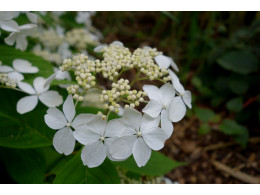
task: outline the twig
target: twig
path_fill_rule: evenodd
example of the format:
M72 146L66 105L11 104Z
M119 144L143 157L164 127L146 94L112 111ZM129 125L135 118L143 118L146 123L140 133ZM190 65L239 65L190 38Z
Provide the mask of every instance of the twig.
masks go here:
M224 143L220 143L211 145L204 148L204 151L209 151L223 148L239 144L233 141L232 142ZM260 142L260 137L253 137L252 139L251 137L248 141L249 143L253 143L255 144Z
M211 161L212 164L218 169L225 172L234 177L246 183L255 184L259 184L260 182L260 178L254 177L245 173L244 173L240 171L236 171L229 167L224 164L221 163L217 161Z

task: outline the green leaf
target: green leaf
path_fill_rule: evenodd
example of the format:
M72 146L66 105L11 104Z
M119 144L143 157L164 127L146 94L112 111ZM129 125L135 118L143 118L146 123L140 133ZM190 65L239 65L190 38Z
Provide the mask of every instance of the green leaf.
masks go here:
M45 163L44 158L41 153L41 152L35 149L28 149L24 150L20 149L13 149L1 148L1 156L4 163L9 174L17 183L24 184L30 184L43 183L44 181Z
M223 121L219 127L222 132L233 137L236 141L238 143L244 148L245 148L249 137L249 133L247 128L244 126L239 124L235 121L227 119Z
M125 170L131 171L138 174L148 176L161 176L176 168L180 166L186 165L186 163L185 162L181 162L173 161L173 160L158 152L154 152L153 150L151 157L148 162L144 167L139 168L136 164L135 160L134 159L132 155L129 159L125 160L127 161L117 162L112 162L122 168L127 169Z
M231 111L238 112L242 110L243 106L243 101L242 97L237 97L239 98L234 98L228 101L226 105L229 110Z
M230 78L229 79L228 83L229 87L233 93L234 92L236 94L240 95L246 93L249 87L249 85L246 79L244 78L246 77L241 78L240 76L236 74L237 75L235 75Z
M16 108L16 104L18 100L24 96L22 93L7 89L0 89L0 100L1 104L0 109L0 122L1 120L0 127L1 131L0 132L0 146L8 147L13 148L34 148L39 147L48 146L52 145L52 139L55 131L47 127L44 121L44 115L46 112L47 108L40 103L37 106L34 111L21 115L17 113Z
M49 77L53 72L53 67L51 63L38 56L35 55L30 52L24 51L26 52L23 52L12 47L0 45L0 61L2 61L2 64L10 66L12 66L12 63L14 59L21 59L28 60L32 65L37 67L39 68L39 72L34 74L24 74L25 78L23 81L32 84L33 80L38 76L41 76L45 78Z
M198 131L199 135L203 135L208 133L210 131L210 127L208 123L204 123L201 125L200 126Z
M258 61L257 59L251 52L247 51L233 51L229 52L224 55L217 60L218 64L224 68L231 71L242 74L248 74L252 72L256 72L258 69Z
M203 122L208 122L212 119L214 118L215 114L212 110L205 108L201 108L197 107L196 109L195 107L195 112L197 117Z
M89 168L86 166L84 166L82 161L80 157L80 152L78 152L75 156L64 165L57 174L56 179L55 177L54 183L59 184L81 184L85 183L92 184L90 183L99 184L120 183L120 179L116 170L113 164L107 159L103 162L103 164L98 167L94 168Z

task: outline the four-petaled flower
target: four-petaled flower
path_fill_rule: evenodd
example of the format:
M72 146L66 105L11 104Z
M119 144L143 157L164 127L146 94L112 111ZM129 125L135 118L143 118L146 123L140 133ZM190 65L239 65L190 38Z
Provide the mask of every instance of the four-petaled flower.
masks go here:
M31 95L29 96L24 97L17 102L17 112L21 114L27 113L28 112L34 109L38 103L38 99L39 100L45 105L49 107L54 107L58 106L62 104L62 97L57 91L49 90L49 86L45 87L43 87L45 80L43 77L38 77L33 80L34 89L30 84L23 82L19 82L18 84L19 88L25 92L26 93Z
M174 103L175 96L175 91L172 85L167 83L160 88L160 89L155 86L151 85L144 85L143 88L145 92L147 92L148 96L150 100L147 105L146 105L142 111L150 116L154 118L159 116L161 113L161 128L165 130L167 133L168 137L170 137L173 131L173 126L169 116L173 116L171 118L176 117L172 121L176 122L177 120L181 120L181 119L185 114L185 112L175 109L168 109L172 106L169 106ZM176 115L175 113L176 112L180 115Z
M79 127L75 128L74 135L77 141L84 145L85 145L81 153L81 158L84 164L91 168L99 166L105 160L106 156L113 160L110 155L108 151L110 144L115 138L120 136L123 133L125 126L122 121L122 119L115 119L111 120L107 123L100 115L96 115L95 119L90 122L84 126Z
M118 159L122 159L122 160L127 158L132 154L138 166L141 167L145 165L148 161L151 155L151 150L159 150L163 148L165 141L168 137L164 130L158 127L160 119L159 117L153 118L145 114L143 115L139 112L131 108L126 108L123 115L123 119L126 126L125 131L122 136L116 139L111 143L109 152L110 152L113 158Z
M55 108L50 108L47 110L47 114L44 116L45 122L51 129L58 130L55 134L53 139L53 143L54 147L59 153L67 155L71 154L73 152L75 145L75 139L73 135L73 132L71 128L72 127L75 129L79 128L82 126L86 126L86 122L87 123L91 120L92 120L95 115L89 114L81 114L75 117L76 113L75 108L73 101L73 99L71 95L69 95L65 101L63 105L63 114L59 109Z
M23 81L24 77L22 73L37 73L39 71L38 67L32 66L33 65L29 62L25 60L19 59L15 59L13 62L13 68L9 66L1 65L0 68L0 72L2 72L7 73L9 78L17 82Z
M5 39L5 43L9 45L14 45L15 42L16 44L16 49L19 49L23 51L27 48L28 44L26 37L35 34L37 29L37 25L35 24L27 24L19 26L19 31L17 32L13 32L6 38Z

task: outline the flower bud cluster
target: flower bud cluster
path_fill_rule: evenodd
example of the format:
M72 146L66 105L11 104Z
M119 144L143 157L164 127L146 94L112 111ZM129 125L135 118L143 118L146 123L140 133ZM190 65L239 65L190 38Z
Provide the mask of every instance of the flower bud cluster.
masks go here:
M88 57L83 54L80 54L73 57L73 60L67 59L65 59L63 65L59 68L63 71L72 70L74 71L75 78L77 82L77 85L73 85L67 88L67 89L70 94L74 94L73 98L77 100L82 101L83 97L78 93L80 88L84 91L88 90L96 85L96 77L94 76L96 73L95 63L99 61L98 60L94 61L92 60L88 60Z
M2 85L6 85L8 87L15 88L17 84L16 82L8 77L8 74L0 73L0 82Z
M140 105L140 103L144 101L144 97L148 95L145 92L141 91L134 90L130 90L131 88L129 84L129 80L121 78L117 83L112 83L112 89L110 90L104 90L102 91L102 95L100 95L100 102L105 103L104 105L104 109L108 109L117 113L119 112L119 108L120 106L118 102L122 101L127 103L125 106L125 108L129 107L133 108Z
M113 80L113 78L118 76L119 72L120 69L124 69L127 70L133 68L133 66L131 62L131 55L132 55L128 48L127 48L123 46L114 44L110 44L109 46L104 47L102 51L104 52L103 55L104 59L101 62L97 67L100 68L104 78L109 78L109 80Z
M35 37L39 39L39 40L44 46L44 47L48 48L52 50L57 49L55 48L59 47L64 40L64 37L60 35L58 35L58 34L55 30L51 29L47 30L43 30L43 31L36 34Z
M98 37L92 34L87 30L82 28L83 29L74 29L66 33L65 40L71 45L72 45L79 50L83 50L86 49L87 45L95 45L99 44Z
M162 53L160 52L158 52L157 49L147 48L139 48L135 50L131 58L133 65L137 68L144 74L148 76L150 80L153 80L162 78L163 82L165 82L165 83L171 79L171 78L167 69L163 68L159 69L161 68L154 62L154 57Z

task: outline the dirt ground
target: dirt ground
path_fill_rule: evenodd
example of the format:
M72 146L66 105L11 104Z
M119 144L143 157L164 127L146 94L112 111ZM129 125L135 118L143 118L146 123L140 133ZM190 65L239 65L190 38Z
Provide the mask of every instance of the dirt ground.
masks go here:
M248 144L247 148L243 150L240 146L235 143L230 136L227 136L218 131L217 127L213 128L207 135L198 135L198 121L195 117L185 120L176 125L173 135L166 143L166 145L162 151L166 155L178 161L184 161L188 163L186 166L180 167L167 174L167 177L174 181L178 181L180 183L188 183L229 184L252 183L259 183L260 181L260 137L251 137Z

